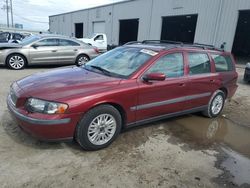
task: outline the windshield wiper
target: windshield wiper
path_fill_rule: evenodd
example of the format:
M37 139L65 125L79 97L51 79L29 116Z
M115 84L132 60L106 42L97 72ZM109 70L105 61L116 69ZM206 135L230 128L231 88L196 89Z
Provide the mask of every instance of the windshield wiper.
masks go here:
M112 76L110 75L113 74L109 71L103 68L98 66L90 65L90 67L96 69L100 71L106 75Z

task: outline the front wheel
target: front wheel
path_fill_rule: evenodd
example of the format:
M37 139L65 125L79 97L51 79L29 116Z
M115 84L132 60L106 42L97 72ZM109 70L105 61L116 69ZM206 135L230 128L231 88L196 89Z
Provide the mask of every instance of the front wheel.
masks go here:
M19 54L12 54L10 55L9 55L6 61L8 67L15 70L19 70L24 68L26 64L27 63L25 58L23 58L25 57Z
M214 118L218 116L222 111L224 107L225 99L225 95L223 91L219 90L217 90L213 95L210 100L208 106L206 110L204 111L203 112L204 115L210 118Z
M84 150L97 150L102 149L110 145L116 138L119 134L121 130L122 122L121 115L117 109L112 106L108 105L102 105L92 109L85 114L82 119L79 123L76 129L76 140Z

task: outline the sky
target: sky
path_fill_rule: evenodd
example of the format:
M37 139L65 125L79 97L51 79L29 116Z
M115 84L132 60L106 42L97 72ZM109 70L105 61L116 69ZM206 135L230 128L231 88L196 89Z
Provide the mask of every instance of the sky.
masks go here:
M14 23L19 23L24 25L24 29L39 30L45 31L49 29L49 21L48 16L63 13L87 8L101 5L108 4L124 0L12 0L13 8L14 19ZM1 8L5 5L5 0L0 0L0 24L7 24L7 15L6 11Z

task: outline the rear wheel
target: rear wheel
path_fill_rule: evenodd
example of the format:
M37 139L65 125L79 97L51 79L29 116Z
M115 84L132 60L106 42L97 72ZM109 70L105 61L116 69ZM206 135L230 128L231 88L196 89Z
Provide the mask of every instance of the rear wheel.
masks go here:
M119 134L121 130L122 121L121 116L118 110L112 106L108 105L102 105L92 109L85 114L82 119L79 123L76 130L76 139L77 141L83 149L88 150L97 150L102 149L110 145L116 138Z
M203 114L208 117L213 118L218 116L222 111L224 106L225 100L225 95L223 91L219 90L217 90L213 95L210 100L207 108L204 112L203 110Z
M26 65L27 62L26 61L25 57L19 54L13 54L9 55L6 61L8 67L12 69L17 70L23 69Z
M83 65L90 60L88 56L84 55L79 55L76 60L76 65L79 66Z

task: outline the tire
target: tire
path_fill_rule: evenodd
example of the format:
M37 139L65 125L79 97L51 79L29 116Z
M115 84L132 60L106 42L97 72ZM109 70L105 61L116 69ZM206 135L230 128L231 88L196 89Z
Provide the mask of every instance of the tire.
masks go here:
M84 64L90 60L90 59L87 55L81 54L83 55L79 55L76 59L76 62L75 62L77 66L80 66Z
M117 109L110 105L102 105L96 107L92 109L86 113L78 124L76 130L75 138L76 140L83 149L86 150L92 151L101 149L105 148L111 144L117 137L119 134L121 130L122 124L122 120L121 115ZM106 125L105 123L103 120L106 120Z
M222 111L224 107L225 101L225 95L223 91L219 90L218 90L216 91L215 91L210 100L208 106L206 110L202 112L204 116L211 118L214 118L219 116L219 115Z
M20 70L24 68L26 66L27 62L26 58L22 55L18 54L12 54L8 56L6 60L6 63L9 68L15 70Z

